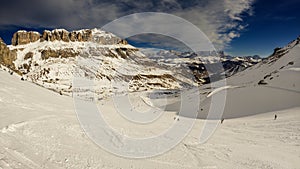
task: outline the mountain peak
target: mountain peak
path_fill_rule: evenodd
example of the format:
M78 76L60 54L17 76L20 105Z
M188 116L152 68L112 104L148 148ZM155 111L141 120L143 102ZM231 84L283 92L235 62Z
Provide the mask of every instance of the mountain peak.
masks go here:
M85 29L73 31L70 32L64 29L55 29L51 31L49 30L44 30L42 34L38 33L40 32L30 31L20 30L15 33L14 34L12 40L12 45L15 46L20 45L24 45L38 41L42 42L45 41L49 41L53 42L54 41L75 42L93 42L101 44L124 44L124 45L128 44L126 41L108 32L95 28L96 29Z
M268 57L267 59L270 59L279 58L284 55L288 53L289 51L300 43L300 35L298 38L292 41L285 46L283 47L279 47L275 48L273 54Z

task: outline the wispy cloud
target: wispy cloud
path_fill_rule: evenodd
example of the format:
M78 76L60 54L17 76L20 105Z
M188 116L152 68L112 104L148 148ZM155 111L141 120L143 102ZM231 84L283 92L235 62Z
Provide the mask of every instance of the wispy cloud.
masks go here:
M201 29L210 39L218 49L225 49L232 39L240 36L240 32L245 28L246 23L243 23L243 15L252 15L252 5L254 0L197 0L199 1L189 0L184 1L176 0L147 0L143 1L127 0L42 0L12 0L2 2L0 8L0 26L11 25L16 25L24 27L48 27L52 28L61 27L68 29L76 29L96 27L100 27L109 22L122 16L138 12L164 12L176 15L185 19L186 19Z

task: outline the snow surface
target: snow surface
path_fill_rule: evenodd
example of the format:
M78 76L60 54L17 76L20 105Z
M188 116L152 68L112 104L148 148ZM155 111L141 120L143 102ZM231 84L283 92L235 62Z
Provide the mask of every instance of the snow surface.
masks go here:
M224 87L220 87L215 89L206 96L209 97L210 97L215 94L223 90L230 89L231 88L235 88L235 86L222 86Z
M212 138L204 144L199 144L199 135L204 124L205 120L198 118L192 130L182 142L170 151L162 155L150 158L137 160L119 157L105 151L92 142L84 133L78 121L74 109L72 97L63 96L26 81L21 81L19 77L13 76L4 71L0 71L0 168L6 168L111 168L167 168L192 168L196 169L203 168L220 168L224 169L241 168L245 169L260 168L289 169L297 169L300 165L300 134L299 130L300 120L299 93L295 92L299 87L298 72L282 69L277 81L271 81L269 86L255 86L260 78L270 71L275 71L267 66L262 65L263 74L252 77L251 70L246 79L254 83L242 83L236 79L244 78L240 75L228 80L233 87L239 85L244 87L228 89L229 106L224 113L228 116L218 128ZM138 137L143 137L158 134L170 126L174 121L174 117L178 118L175 111L165 112L157 121L149 125L142 125L130 123L119 116L114 108L112 100L98 101L100 107L103 112L108 123L121 133ZM144 109L155 104L155 97L152 102L144 97L133 97L141 102L134 101L135 109ZM203 90L201 105L208 105L207 91ZM170 106L177 106L178 97L170 99L174 104ZM293 82L297 88L286 88ZM283 98L276 103L275 96ZM290 80L283 84L280 80ZM248 116L258 112L263 114ZM274 120L275 113L279 119ZM250 96L248 101L245 97L240 96ZM259 100L258 97L266 96ZM210 93L213 89L207 89ZM186 117L178 117L182 120ZM276 89L280 87L285 90ZM228 117L239 117L233 119ZM221 92L214 92L215 95ZM298 62L294 62L296 67ZM252 69L256 74L256 69Z
M300 57L300 45L293 42L284 49L285 55L279 58L267 60L236 74L228 79L226 86L217 88L206 85L200 87L200 111L193 128L184 140L168 152L159 156L143 159L130 159L116 156L98 147L84 132L80 125L76 115L72 98L51 91L27 81L21 81L19 76L10 75L6 71L0 70L0 168L21 168L113 168L117 169L138 168L162 168L166 169L187 168L195 169L204 168L217 168L228 169L237 168L250 169L254 168L291 169L298 169L300 165L300 101L300 81L299 77ZM178 120L183 121L189 118L188 116L177 116L181 104L180 93L177 89L169 91L128 92L129 96L132 100L133 109L145 111L152 107L164 108L164 112L160 114L158 119L148 125L133 123L123 118L116 109L113 100L110 98L94 101L102 112L105 119L115 130L127 136L140 137L150 137L158 134L167 129ZM199 137L211 104L211 98L227 90L227 97L223 117L225 121L219 125L213 136L205 144L199 144ZM109 69L116 67L123 74L134 74L136 69L142 74L150 71L160 75L169 71L154 67L140 70L143 67L117 58L100 58L91 56L89 61L93 60L97 66L101 62L101 71L108 75L113 72ZM16 65L24 63L24 54L30 51L36 52L33 59L42 62L39 57L38 50L47 48L56 49L72 47L75 51L86 44L78 43L78 45L56 41L52 43L30 43L25 46L9 47L13 49L18 48L18 59L15 63ZM74 67L72 59L65 60L61 58L58 64L55 59L40 64L56 72L51 77L59 77L66 80L59 83L59 85L69 86L70 78L75 74L68 74ZM89 91L90 86L79 86L78 90L94 93L101 92L112 92L108 81L100 81L101 90ZM93 73L97 70L94 64L90 64L86 69ZM262 79L266 83L263 85L258 84ZM82 71L77 73L81 75L87 72ZM78 58L89 63L85 58ZM159 82L154 78L153 83ZM278 118L274 120L275 113ZM122 83L115 78L118 83ZM122 140L117 140L122 144ZM92 50L88 52L96 52Z

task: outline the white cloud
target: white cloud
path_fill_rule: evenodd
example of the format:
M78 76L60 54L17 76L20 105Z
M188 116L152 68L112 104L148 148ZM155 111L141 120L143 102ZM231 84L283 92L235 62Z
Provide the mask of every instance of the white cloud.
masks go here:
M232 31L232 33L231 31L228 35L230 39L231 38L232 39L240 36L241 35L237 33Z
M231 40L240 36L239 32L243 30L247 25L243 21L242 14L252 15L252 8L253 0L222 0L224 1L216 0L211 0L203 6L197 6L193 8L180 11L173 13L187 19L199 27L210 39L214 44L216 48L222 50L227 47Z
M0 10L0 27L4 25L14 25L28 27L62 27L68 29L74 29L100 27L109 22L122 16L138 12L164 12L176 15L185 19L196 25L199 28L205 33L218 49L225 49L232 39L240 36L239 32L243 30L246 24L243 21L242 14L247 13L248 15L252 15L252 5L254 0L196 0L187 0L183 1L177 0L146 0L142 1L128 0L42 0L29 0L25 1L21 0L12 0L1 3Z

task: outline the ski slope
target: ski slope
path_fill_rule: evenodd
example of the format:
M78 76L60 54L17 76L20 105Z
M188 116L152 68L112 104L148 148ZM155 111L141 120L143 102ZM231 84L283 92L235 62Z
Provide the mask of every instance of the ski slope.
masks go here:
M142 168L176 168L189 168L193 169L206 168L242 168L246 169L259 168L290 169L297 169L300 165L300 134L299 130L300 122L300 107L293 107L280 111L270 112L253 116L231 119L225 119L224 123L220 125L211 139L204 144L198 144L199 135L204 123L202 119L196 120L195 126L186 138L172 150L160 156L144 159L135 160L119 157L105 151L92 142L85 134L81 128L75 114L72 98L58 94L11 75L4 71L0 71L0 168L18 168L22 169L31 168L113 168L117 169ZM175 112L167 112L153 125L143 125L123 123L113 108L113 103L108 100L101 107L105 114L107 121L119 131L136 136L142 136L160 133L162 129L167 128L174 120ZM141 99L140 108L146 108L147 104ZM275 112L278 116L278 120L273 120Z

